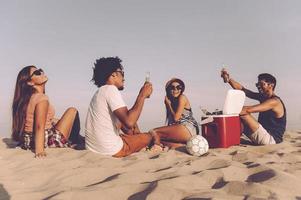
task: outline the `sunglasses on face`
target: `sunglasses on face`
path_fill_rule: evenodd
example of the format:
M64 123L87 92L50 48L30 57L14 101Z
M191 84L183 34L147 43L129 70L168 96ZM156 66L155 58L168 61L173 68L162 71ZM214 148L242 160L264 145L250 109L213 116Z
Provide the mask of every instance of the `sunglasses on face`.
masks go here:
M118 72L124 77L125 74L124 71L120 71L118 70L114 72Z
M30 79L34 76L40 76L44 71L42 69L38 69L36 70L30 75L29 79Z
M258 82L255 84L257 88L260 87L262 87L268 85L270 83L262 82Z
M173 85L169 88L172 90L182 90L182 86L181 85L173 86Z

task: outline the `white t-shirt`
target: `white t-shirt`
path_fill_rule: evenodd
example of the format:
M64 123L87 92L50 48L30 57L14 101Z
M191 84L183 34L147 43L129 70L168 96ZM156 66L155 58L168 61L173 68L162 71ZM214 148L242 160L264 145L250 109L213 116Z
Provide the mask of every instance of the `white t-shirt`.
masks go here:
M126 106L120 92L115 85L104 85L99 88L94 95L90 103L88 110L85 127L85 134L86 148L94 152L99 153L105 155L113 155L120 151L123 145L123 141L119 135L120 133L116 126L116 123L119 122L118 118L114 115L113 111L122 107Z

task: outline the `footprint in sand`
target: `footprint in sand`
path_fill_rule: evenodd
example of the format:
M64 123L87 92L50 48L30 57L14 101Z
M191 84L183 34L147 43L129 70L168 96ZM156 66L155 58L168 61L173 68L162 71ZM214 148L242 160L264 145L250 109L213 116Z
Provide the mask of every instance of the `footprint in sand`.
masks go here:
M146 199L149 194L157 187L158 183L158 181L152 181L154 182L150 182L147 187L143 190L128 197L128 200L142 200Z
M265 163L267 164L275 164L277 162L271 161L267 162Z
M299 142L300 143L296 143L292 144L292 146L297 147L301 147L301 143Z
M87 185L84 187L89 187L94 186L107 182L114 180L118 178L120 174L118 173L116 174L115 174L106 178L105 179L95 183Z
M239 152L237 151L232 151L234 152L230 152L229 155L233 155L232 156L237 154Z
M270 195L264 198L259 198L255 196L257 196L256 193L253 197L253 195L245 195L244 200L268 200L266 199L271 200L276 200L280 198L277 198L276 194L275 193L271 193Z
M246 162L242 164L248 165L247 166L247 168L252 168L260 166L260 164L258 163L250 162Z
M270 195L268 191L260 186L259 184L250 183L239 181L230 181L230 182L226 184L226 185L223 189L229 194L237 195L242 196L242 195L249 196L260 194L263 195ZM250 198L246 198L244 199L248 199Z
M299 151L292 151L291 154L297 155L301 155L301 150L297 150Z
M189 159L187 160L183 160L176 163L175 166L180 167L182 167L187 165L191 165L193 161Z
M247 168L254 168L260 166L260 164L258 163L253 163L255 164L248 165Z
M253 162L246 162L242 164L249 165L255 163Z
M60 191L48 196L42 199L45 200L49 200L54 199L59 195L65 192L64 190L62 191Z
M235 161L240 162L244 162L248 160L249 159L248 154L247 152L238 153L238 152L232 156L232 160Z
M215 160L208 164L207 169L208 170L213 170L229 167L231 165L231 161L220 159L216 159L218 160Z
M208 197L209 198L202 197L198 197L198 195L194 195L194 197L186 197L181 200L212 200L212 198ZM203 196L208 196L207 194ZM200 195L202 196L204 195Z
M142 184L149 184L154 182L158 182L164 180L169 180L174 179L180 177L179 175L174 175L174 173L168 173L170 174L163 175L162 178L152 181L148 181L140 183Z
M0 199L10 199L10 195L9 194L5 189L1 183L0 186Z
M246 181L249 182L255 182L257 183L266 181L276 176L276 174L274 170L268 169L270 170L266 170L253 174L248 177Z
M160 154L157 155L149 157L149 159L156 159L160 157Z
M294 139L301 140L301 136L299 136Z
M154 171L154 173L167 170L173 168L170 166L168 167L162 168Z
M133 155L129 155L131 156L128 156L121 159L125 161L126 160L135 160L139 159L135 156Z
M224 187L228 182L226 182L223 178L219 178L211 188L212 189L220 189Z

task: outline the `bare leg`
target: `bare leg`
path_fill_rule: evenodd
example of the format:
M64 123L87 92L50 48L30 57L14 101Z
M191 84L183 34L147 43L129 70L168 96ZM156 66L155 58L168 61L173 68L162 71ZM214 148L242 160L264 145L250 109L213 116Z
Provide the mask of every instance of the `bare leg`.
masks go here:
M254 132L259 128L259 124L258 122L254 117L249 114L244 115L240 116L243 122L244 126L247 126L248 130L249 128L252 134Z
M76 135L78 136L79 132L79 122L78 111L74 108L68 108L60 119L55 126L55 128L63 134L65 138L69 138L71 131L72 131L76 132L72 136L72 137L76 137L74 135ZM74 130L73 129L74 126Z
M161 140L165 142L176 143L185 144L191 137L191 135L189 131L182 125L170 125L172 126L167 126L156 128L153 131L153 135L155 139L155 144L160 144L161 142ZM172 147L171 148L175 147L174 144L170 146Z
M166 146L171 149L174 149L185 146L187 144L179 143L169 142L161 140L161 143L165 146Z

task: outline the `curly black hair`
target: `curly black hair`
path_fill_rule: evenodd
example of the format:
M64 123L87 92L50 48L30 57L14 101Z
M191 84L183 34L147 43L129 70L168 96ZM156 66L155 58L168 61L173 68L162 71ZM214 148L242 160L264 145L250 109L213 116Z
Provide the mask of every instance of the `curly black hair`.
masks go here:
M123 66L121 64L122 60L118 57L103 57L98 59L97 59L95 63L94 64L93 73L93 77L91 81L94 81L94 84L98 87L105 85L108 79L111 75L114 72L118 69L119 69L123 70Z
M272 75L268 73L263 73L258 75L258 80L262 80L268 82L266 83L274 84L273 89L274 90L276 86L277 80L276 82L276 78Z

